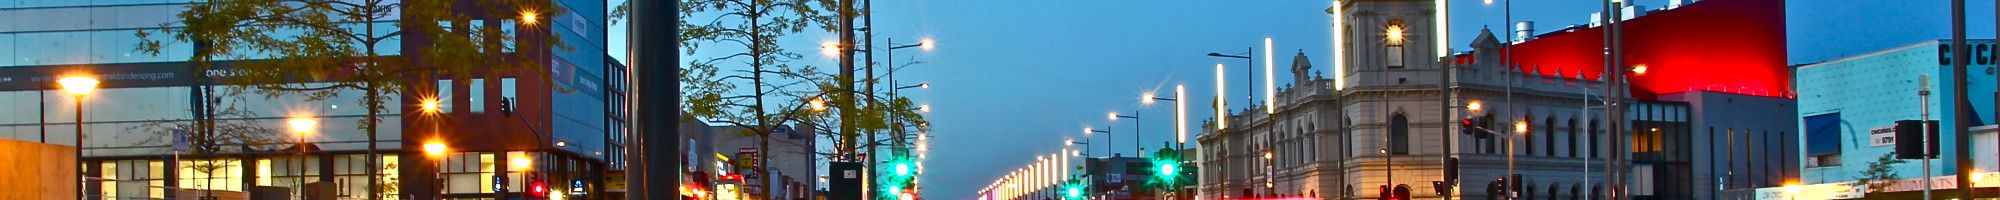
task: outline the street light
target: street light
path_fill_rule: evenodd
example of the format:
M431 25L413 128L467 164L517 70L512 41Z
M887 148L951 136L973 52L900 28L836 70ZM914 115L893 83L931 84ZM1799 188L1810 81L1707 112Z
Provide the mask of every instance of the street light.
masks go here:
M446 145L439 142L434 141L430 142L427 142L421 145L422 151L429 157L435 160L437 163L434 167L434 177L432 181L436 182L435 186L439 186L438 193L440 195L444 194L445 184L449 182L445 180L444 173L445 159L448 149Z
M1529 125L1527 122L1523 121L1517 121L1513 124L1514 126L1514 131L1518 134L1524 134L1529 132Z
M304 158L308 151L305 149L307 135L316 128L317 121L308 115L296 115L287 120L289 127L296 135L298 142L296 146L299 150L298 163L304 163ZM295 165L300 173L305 171L305 165Z
M521 19L524 24L534 24L538 23L538 13L532 10L522 10L521 13Z
M1783 186L1784 193L1785 191L1791 199L1797 199L1797 196L1801 193L1802 187L1796 183L1791 183Z
M1154 92L1146 92L1142 94L1141 103L1145 105L1150 105L1157 101L1171 101L1175 102L1175 136L1178 146L1175 148L1184 148L1186 128L1186 114L1185 103L1178 101L1179 99L1184 98L1185 92L1184 85L1176 85L1175 90L1174 98L1164 98L1156 96Z
M77 150L75 154L78 169L75 179L77 181L77 195L80 199L84 197L85 180L82 167L83 160L84 136L85 138L83 115L83 101L86 96L99 85L99 81L95 78L80 76L73 76L61 78L57 81L65 90L75 98L76 112L76 144Z
M1483 108L1483 104L1481 101L1475 100L1470 100L1466 107L1469 111L1474 112L1478 112L1482 110Z
M1120 115L1115 111L1113 112L1108 112L1107 117L1110 121L1115 122L1121 118L1125 118L1132 119L1135 127L1133 137L1134 135L1135 148L1138 150L1135 152L1135 156L1143 156L1145 148L1141 144L1141 137L1143 132L1140 129L1139 117L1135 114L1131 115Z
M425 98L420 103L420 110L426 113L432 113L432 114L440 112L440 105L437 99L433 98Z

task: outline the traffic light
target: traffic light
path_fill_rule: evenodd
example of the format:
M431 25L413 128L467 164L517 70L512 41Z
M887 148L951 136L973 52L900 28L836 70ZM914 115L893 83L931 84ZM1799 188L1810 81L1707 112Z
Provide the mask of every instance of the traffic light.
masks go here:
M1443 181L1431 181L1437 195L1441 196L1449 194L1451 190L1450 186L1447 182Z
M1937 153L1939 152L1938 121L1899 120L1894 123L1894 133L1896 137L1894 145L1898 159L1912 159L1937 158ZM1927 155L1924 154L1926 147L1931 154ZM1926 145L1924 140L1932 141Z
M1471 117L1465 118L1460 120L1462 134L1470 135L1482 139L1493 137L1496 133L1490 128L1491 116L1487 115L1488 116Z
M528 178L530 181L527 186L528 186L526 195L532 198L548 198L548 193L549 189L547 183L540 175L530 173Z
M499 102L499 108L503 115L504 116L511 116L513 111L512 98L501 98Z

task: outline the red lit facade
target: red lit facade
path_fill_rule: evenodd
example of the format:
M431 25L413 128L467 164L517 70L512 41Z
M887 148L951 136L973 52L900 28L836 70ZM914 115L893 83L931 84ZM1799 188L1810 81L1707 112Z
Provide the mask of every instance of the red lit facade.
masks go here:
M1691 91L1709 91L1771 97L1792 98L1785 37L1784 2L1780 0L1708 0L1656 12L1622 22L1625 66L1626 70L1643 65L1648 69L1642 74L1628 72L1633 98L1657 100L1660 95ZM1603 70L1603 26L1556 30L1513 47L1515 63L1525 70L1548 76L1556 76L1559 69L1564 77L1575 77L1579 71L1588 79L1597 79ZM1472 60L1466 55L1460 55L1458 61Z

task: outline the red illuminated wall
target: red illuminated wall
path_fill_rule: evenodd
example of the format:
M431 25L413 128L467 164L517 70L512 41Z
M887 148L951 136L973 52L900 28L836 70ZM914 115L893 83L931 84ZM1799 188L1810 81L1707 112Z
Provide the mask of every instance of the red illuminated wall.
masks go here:
M1790 81L1786 58L1784 22L1784 2L1780 0L1706 0L1669 10L1661 11L1623 22L1626 66L1648 66L1645 74L1629 74L1634 98L1655 99L1658 95L1690 91L1715 91L1762 96L1791 98L1789 87ZM1552 33L1514 47L1516 63L1528 69L1538 69L1538 74L1553 75L1559 68L1571 77L1580 69L1591 79L1596 79L1604 63L1601 49L1603 27L1576 29L1570 32Z

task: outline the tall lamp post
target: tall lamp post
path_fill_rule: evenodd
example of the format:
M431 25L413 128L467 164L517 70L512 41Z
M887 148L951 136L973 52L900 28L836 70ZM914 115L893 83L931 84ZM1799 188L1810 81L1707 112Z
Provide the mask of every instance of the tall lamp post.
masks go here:
M295 116L288 120L287 123L297 139L297 146L299 155L297 163L293 164L296 168L298 173L302 173L305 171L303 161L307 151L305 147L306 139L316 127L317 121L311 117L303 116ZM304 194L304 188L302 184L298 189L300 194ZM294 183L303 183L303 181L299 181Z
M1129 115L1120 115L1116 112L1109 112L1107 115L1107 119L1115 123L1118 119L1123 118L1132 119L1135 128L1133 133L1134 137L1136 151L1135 153L1135 157L1144 157L1144 148L1140 141L1142 136L1140 129L1140 123L1138 122L1139 118L1137 114Z
M1158 101L1170 101L1175 102L1175 136L1177 144L1176 149L1185 149L1186 131L1186 111L1185 104L1177 99L1184 98L1185 92L1184 85L1176 85L1175 90L1174 98L1167 98L1159 97L1150 92L1143 94L1140 99L1143 105L1150 105Z
M1108 157L1114 154L1112 149L1109 143L1111 139L1109 135L1112 133L1108 130L1110 126L1107 126L1106 130L1098 130L1088 127L1084 128L1085 140L1088 141L1090 134L1095 133L1101 133L1106 134L1107 140L1107 152L1103 153Z
M89 77L74 76L72 77L59 78L58 82L65 90L75 98L76 114L75 118L76 122L75 126L77 135L75 139L77 148L75 154L77 171L75 179L77 181L77 198L86 198L85 193L85 184L83 163L84 137L85 137L83 115L83 102L88 94L98 86L99 80Z
M449 181L445 181L445 158L449 151L447 146L440 142L427 142L421 146L422 149L426 156L438 163L434 167L435 171L434 186L438 187L438 192L437 196L440 200L446 193L446 183Z

